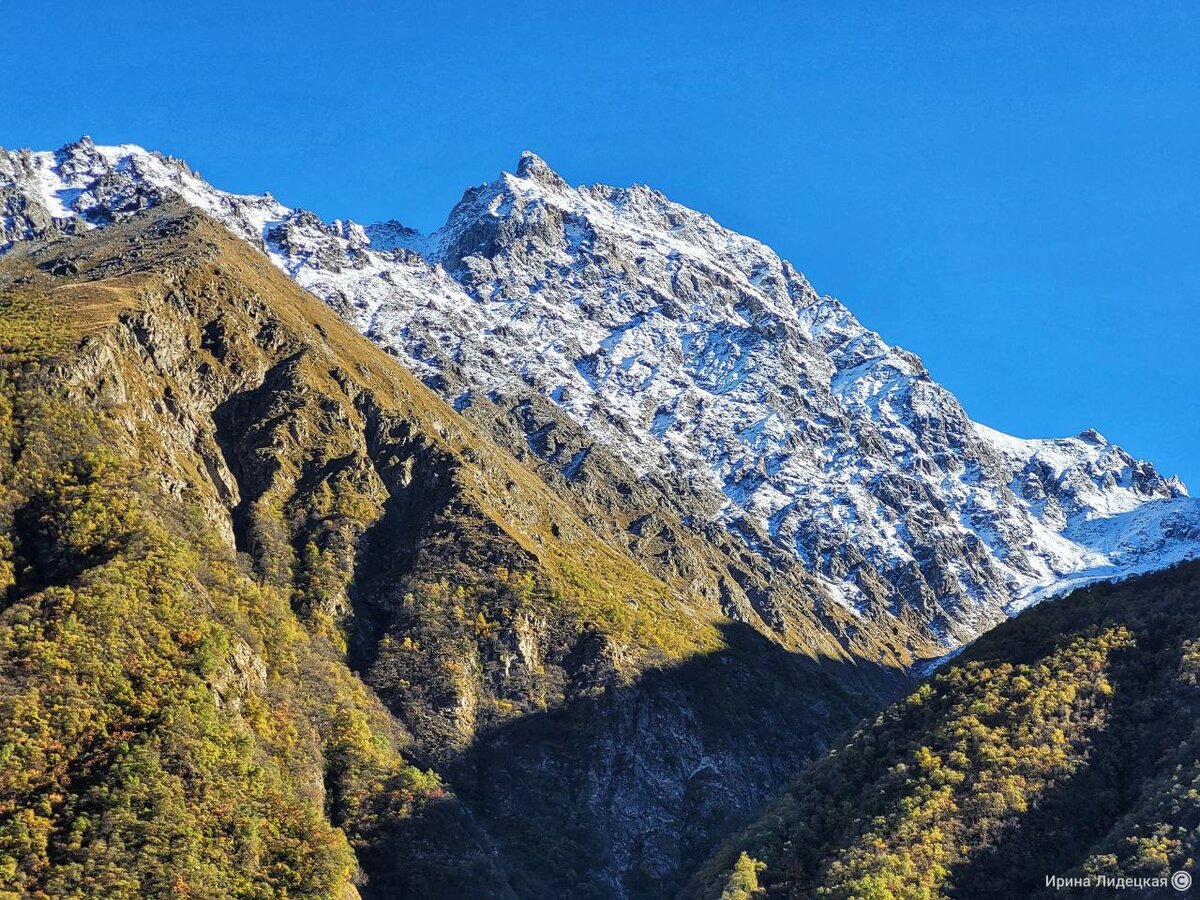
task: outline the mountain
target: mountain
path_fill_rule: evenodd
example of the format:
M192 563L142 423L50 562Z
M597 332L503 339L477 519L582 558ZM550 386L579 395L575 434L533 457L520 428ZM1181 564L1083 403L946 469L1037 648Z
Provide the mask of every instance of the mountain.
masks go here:
M363 227L213 188L181 162L130 146L101 148L86 139L51 153L0 150L0 439L0 729L0 889L31 896L586 898L637 900L673 896L708 857L856 723L905 691L913 676L1025 605L1079 583L1128 576L1196 555L1200 513L1185 489L1092 432L1061 440L1019 441L975 424L911 353L889 346L765 247L643 188L572 187L527 153L515 173L468 191L440 231L425 236L394 222Z
M0 891L10 897L356 897L357 852L390 846L417 814L451 803L437 775L415 768L402 752L412 738L341 660L336 637L315 614L307 628L292 607L319 608L317 589L337 585L337 567L319 582L311 565L291 585L278 578L276 554L291 549L269 539L273 506L264 503L236 522L231 505L263 496L233 476L239 451L277 479L287 433L322 396L299 393L301 374L342 377L347 390L362 389L366 371L313 367L338 357L330 345L268 309L246 284L211 267L224 231L213 225L208 242L198 224L156 217L135 232L117 228L70 241L75 278L49 275L68 264L39 247L0 260L0 630ZM269 376L296 386L275 419L281 430L249 434L216 408ZM326 415L345 405L344 395L324 391ZM344 503L364 502L348 491Z
M589 527L571 494L561 495L222 225L176 198L141 209L105 227L22 242L0 260L1 453L0 458L0 755L0 888L25 897L419 897L664 896L835 736L902 687L899 669L853 660L814 618L803 653L727 616L680 577L666 582Z
M1172 872L1194 873L1200 824L1200 564L1194 562L1120 583L1095 585L1025 612L975 641L960 657L852 735L846 744L813 765L762 817L711 860L684 895L710 898L853 897L1005 898L1066 896L1174 896Z
M270 196L237 196L215 190L184 164L131 146L97 147L86 139L51 153L9 152L0 157L0 190L9 211L0 237L10 242L99 226L175 195L209 213L346 318L519 456L529 453L541 475L596 506L591 520L662 576L683 573L737 619L760 622L790 641L807 630L805 609L827 618L840 643L858 656L883 643L892 657L914 659L941 656L1023 606L1077 584L1152 570L1195 555L1200 542L1200 512L1184 487L1091 431L1060 440L1019 440L974 423L914 354L886 343L769 249L645 188L571 187L534 154L524 153L515 173L467 191L440 230L425 236L394 222L363 227L287 208ZM707 558L670 546L698 532ZM619 509L623 527L609 525Z

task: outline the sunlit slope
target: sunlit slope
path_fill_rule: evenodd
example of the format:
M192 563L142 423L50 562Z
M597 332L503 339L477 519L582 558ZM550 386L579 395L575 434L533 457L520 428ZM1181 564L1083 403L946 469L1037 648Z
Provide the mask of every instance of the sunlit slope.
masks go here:
M1129 896L1165 896L1171 889L1151 882L1194 867L1200 807L1200 564L1192 563L1117 584L1093 586L1035 608L988 633L924 684L853 734L848 742L813 765L755 824L723 849L694 882L687 896L735 897L1008 898L1050 895L1047 875L1079 880L1150 879Z

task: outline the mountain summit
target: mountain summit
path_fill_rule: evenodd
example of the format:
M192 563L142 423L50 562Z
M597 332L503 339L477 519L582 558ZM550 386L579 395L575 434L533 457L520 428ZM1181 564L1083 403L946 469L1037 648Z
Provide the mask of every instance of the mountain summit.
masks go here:
M534 180L557 187L567 187L566 182L537 155L531 151L527 150L522 152L518 162L517 177Z
M0 151L0 245L100 227L173 196L211 215L409 367L469 417L506 420L511 439L576 492L591 492L585 467L604 450L655 496L654 505L688 528L724 532L726 561L745 556L750 574L711 580L733 614L785 629L788 614L769 587L770 572L802 567L815 606L855 627L893 629L919 656L952 650L1017 608L1071 586L1160 568L1200 552L1200 509L1182 485L1093 432L1055 440L1019 440L975 423L911 352L890 345L763 244L734 232L646 187L570 186L537 156L526 151L513 173L467 191L442 228L425 236L393 222L365 227L285 207L272 197L230 195L209 185L182 162L131 146L99 147L85 139L52 152ZM550 423L575 447L569 454L545 440ZM914 633L933 642L920 651Z

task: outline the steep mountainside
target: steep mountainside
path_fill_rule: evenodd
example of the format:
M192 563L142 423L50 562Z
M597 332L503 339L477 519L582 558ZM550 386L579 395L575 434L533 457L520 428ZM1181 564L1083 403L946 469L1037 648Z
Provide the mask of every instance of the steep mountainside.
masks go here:
M850 742L813 765L754 825L724 849L684 894L697 897L964 898L979 900L1041 896L1175 896L1167 880L1174 871L1194 872L1200 831L1200 564L1194 562L1125 582L1092 586L1024 613L980 638L962 656L853 735Z
M889 667L854 661L832 620L799 607L790 644L724 617L719 599L695 591L687 574L659 578L585 522L594 509L556 492L253 249L178 199L162 199L107 226L20 244L0 260L0 318L5 379L0 632L5 772L0 784L0 888L33 896L346 896L383 897L662 897L838 733L899 688L902 659L882 644L872 649Z
M339 658L339 651L315 629L304 629L288 604L301 590L254 574L234 554L227 515L217 517L193 490L205 481L201 459L219 464L210 429L188 431L198 394L211 406L225 371L207 353L195 359L211 376L186 394L161 373L170 348L136 296L154 278L106 279L101 273L148 263L151 256L123 241L79 262L92 278L60 286L23 260L9 258L0 268L0 749L0 895L7 897L356 897L358 853L395 852L396 838L425 814L446 815L446 834L454 832L456 814L437 777L414 768L400 753L411 739ZM465 831L459 853L485 858ZM172 453L176 440L195 441L195 453Z
M385 348L508 447L530 453L543 476L591 504L591 521L662 576L683 575L737 618L761 621L788 639L807 630L800 611L816 596L818 614L858 622L833 629L853 652L859 626L898 654L934 655L970 638L1014 609L1075 583L1158 568L1195 554L1200 543L1200 512L1184 488L1091 431L1058 441L1020 441L975 424L911 353L888 345L767 248L645 188L570 187L533 154L523 155L516 173L468 191L439 232L423 236L394 222L362 227L286 208L272 198L234 196L215 190L182 164L133 147L98 148L86 140L52 153L0 155L0 186L8 206L2 234L9 241L102 225L174 194L212 214ZM613 483L638 486L638 494L612 490ZM611 526L616 511L629 527Z

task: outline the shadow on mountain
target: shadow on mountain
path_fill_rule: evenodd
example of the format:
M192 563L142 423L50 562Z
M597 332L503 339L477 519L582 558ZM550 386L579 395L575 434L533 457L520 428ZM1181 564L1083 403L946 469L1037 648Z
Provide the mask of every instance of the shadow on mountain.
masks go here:
M814 660L788 651L747 625L730 621L721 626L726 648L672 666L650 670L630 684L611 684L554 709L513 720L481 735L467 751L443 766L444 775L470 812L438 809L431 820L415 823L407 839L428 850L438 844L436 830L446 828L449 839L478 838L475 822L486 831L506 883L465 883L460 874L402 871L382 858L364 858L370 881L363 889L364 898L400 897L661 898L673 896L691 871L724 839L751 818L815 756L825 751L832 740L903 689L905 682L895 670L872 664ZM482 865L467 867L494 879ZM444 847L432 856L449 857Z

